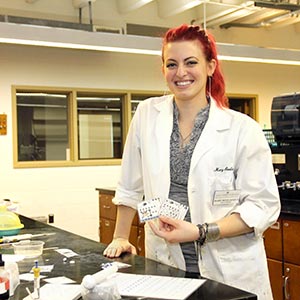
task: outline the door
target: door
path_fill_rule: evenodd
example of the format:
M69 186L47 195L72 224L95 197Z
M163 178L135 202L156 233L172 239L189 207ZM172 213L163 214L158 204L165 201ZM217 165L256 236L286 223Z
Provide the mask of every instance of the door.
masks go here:
M270 281L273 295L273 300L283 300L283 281L282 270L283 266L282 261L275 260L271 259L268 259L268 265Z
M230 108L232 109L243 113L246 114L256 120L257 116L256 107L256 102L257 100L255 96L249 96L245 95L238 96L232 95L228 95L229 105Z
M284 265L284 300L299 300L300 298L300 266L292 264L286 263Z

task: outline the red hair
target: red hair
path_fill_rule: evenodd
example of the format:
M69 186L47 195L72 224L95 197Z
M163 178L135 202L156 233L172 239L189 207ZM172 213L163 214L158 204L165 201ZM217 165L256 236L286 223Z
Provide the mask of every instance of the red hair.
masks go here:
M217 102L218 106L223 107L228 107L228 100L225 94L225 84L224 77L221 71L220 65L217 56L216 44L213 36L205 30L199 26L195 25L187 25L185 24L178 27L170 29L167 31L163 39L162 55L162 59L164 59L164 49L166 44L179 41L192 41L197 40L201 43L203 52L205 56L207 61L210 62L213 58L216 62L216 67L211 79L211 84L207 79L206 88L206 92L209 96L209 90L211 91L211 95Z

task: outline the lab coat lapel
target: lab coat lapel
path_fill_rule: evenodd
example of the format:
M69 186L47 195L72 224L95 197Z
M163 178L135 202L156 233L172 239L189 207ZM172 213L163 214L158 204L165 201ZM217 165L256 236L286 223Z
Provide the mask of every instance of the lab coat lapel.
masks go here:
M198 162L205 153L209 151L214 147L216 140L217 132L215 127L213 125L215 124L209 124L209 122L208 121L196 145L192 156L190 168L190 172L194 169Z
M216 106L215 100L211 99L211 104L209 116L208 120L200 137L195 147L191 161L190 172L194 169L197 164L204 154L211 150L216 145L218 137L218 133L221 131L230 129L231 118L230 114L228 114L226 109L222 109Z
M161 165L167 165L167 168L169 168L170 146L170 138L172 130L173 124L173 96L169 95L167 100L157 104L155 107L159 111L158 116L156 120L155 137L155 141L157 152L158 158L160 159Z

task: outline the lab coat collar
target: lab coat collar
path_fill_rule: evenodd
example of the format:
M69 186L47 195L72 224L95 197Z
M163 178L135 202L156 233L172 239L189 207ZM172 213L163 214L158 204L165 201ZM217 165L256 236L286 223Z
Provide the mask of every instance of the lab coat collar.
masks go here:
M214 127L216 131L217 130L225 130L230 128L230 125L232 121L232 117L227 108L222 108L217 106L217 102L212 98L211 97L210 106L210 111L208 121L209 125Z
M216 102L211 96L210 105L210 111L208 121L209 124L217 130L223 130L228 129L230 128L231 120L232 118L230 114L226 113L229 109L218 107ZM161 101L156 104L155 103L155 108L162 113L161 117L168 117L172 116L173 118L173 95L166 95L168 96L163 96L165 97L165 101ZM220 119L222 119L221 123Z
M216 101L211 97L210 104L210 108L209 117L202 133L198 141L194 150L191 162L191 172L198 162L205 153L213 148L215 144L217 139L218 131L228 130L232 121L232 117L227 108L222 108L218 107ZM159 102L155 104L155 108L160 112L159 116L157 120L156 132L156 136L159 141L159 149L158 154L163 156L161 158L166 161L169 161L170 149L170 136L172 131L173 121L173 95L166 95L164 101Z
M173 95L168 95L159 99L163 101L161 101L154 105L156 109L160 112L157 121L156 131L156 135L161 144L164 144L162 148L163 149L166 147L165 143L168 143L167 149L168 148L169 150L169 141L172 130L173 124Z

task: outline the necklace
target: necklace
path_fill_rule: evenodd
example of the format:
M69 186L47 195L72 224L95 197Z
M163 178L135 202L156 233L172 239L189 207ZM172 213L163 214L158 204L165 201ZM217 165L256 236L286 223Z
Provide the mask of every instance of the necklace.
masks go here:
M184 148L189 144L190 140L191 139L189 139L192 133L192 131L185 137L184 138L179 130L180 140L180 148L182 149Z

